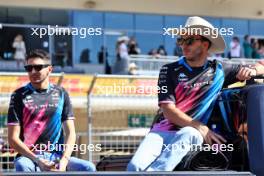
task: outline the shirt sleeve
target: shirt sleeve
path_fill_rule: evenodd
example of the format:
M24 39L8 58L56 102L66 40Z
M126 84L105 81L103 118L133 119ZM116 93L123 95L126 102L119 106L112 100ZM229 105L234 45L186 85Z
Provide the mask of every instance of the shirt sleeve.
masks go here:
M175 95L173 89L173 83L170 76L169 71L169 67L165 65L165 66L162 67L159 74L158 85L159 90L158 95L158 97L159 105L164 103L166 104L171 103L175 104L176 102Z
M64 92L64 102L62 114L62 121L68 120L72 120L76 118L74 118L73 110L70 98L68 93L63 88Z
M225 62L222 62L223 67L225 75L225 78L224 87L227 87L229 85L239 81L236 77L236 76L239 71L241 67L241 65L237 64L233 64Z
M18 98L18 95L15 91L11 96L9 105L8 114L8 120L7 125L19 125L21 124L22 112L22 108L23 108L20 103L21 99Z

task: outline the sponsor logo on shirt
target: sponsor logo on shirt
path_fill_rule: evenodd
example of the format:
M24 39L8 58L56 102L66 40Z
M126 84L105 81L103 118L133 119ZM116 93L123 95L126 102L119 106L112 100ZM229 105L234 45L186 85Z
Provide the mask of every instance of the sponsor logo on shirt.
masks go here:
M203 82L199 82L192 84L188 84L183 87L186 88L195 88L200 87L198 88L208 85L210 85L214 82L212 81L205 81Z
M52 95L52 99L55 100L59 100L60 98L59 92L54 92Z
M188 75L187 77L184 73L180 73L178 77L178 81L181 82L185 82L189 80Z

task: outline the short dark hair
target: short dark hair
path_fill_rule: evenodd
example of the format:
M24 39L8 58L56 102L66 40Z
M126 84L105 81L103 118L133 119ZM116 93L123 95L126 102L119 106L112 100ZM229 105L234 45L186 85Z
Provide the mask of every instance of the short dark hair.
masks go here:
M207 41L209 44L208 49L210 49L210 48L212 44L212 43L209 39L203 36L201 36L203 41Z
M26 58L26 62L27 61L30 59L35 58L39 58L49 62L50 63L51 61L49 53L41 49L34 49L36 50L32 50Z
M235 36L231 39L238 41L236 42L240 42L238 37L236 36Z
M249 35L245 35L244 38L244 40L247 40L249 37Z

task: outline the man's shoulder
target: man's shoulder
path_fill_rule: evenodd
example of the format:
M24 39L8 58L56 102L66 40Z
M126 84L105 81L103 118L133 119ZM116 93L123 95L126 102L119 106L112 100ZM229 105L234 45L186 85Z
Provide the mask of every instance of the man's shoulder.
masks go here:
M28 89L28 85L29 84L25 85L16 89L17 90L13 91L12 95L23 95L30 91L29 87Z
M179 60L177 61L163 65L161 69L162 70L171 70L178 69L180 67Z
M64 87L54 84L51 84L51 89L54 90L59 91L64 93L67 92Z

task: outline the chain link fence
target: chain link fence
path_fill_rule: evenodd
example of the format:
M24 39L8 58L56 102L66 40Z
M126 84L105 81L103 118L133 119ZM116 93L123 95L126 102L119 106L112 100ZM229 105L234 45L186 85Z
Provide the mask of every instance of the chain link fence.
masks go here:
M98 163L103 157L111 155L124 155L133 154L141 141L148 132L154 117L158 108L157 105L157 77L135 76L113 76L99 75L94 78L93 83L89 92L88 93L88 109L89 129L88 127L89 143L91 144L100 146L100 150L96 151L89 151L89 159L95 163Z

